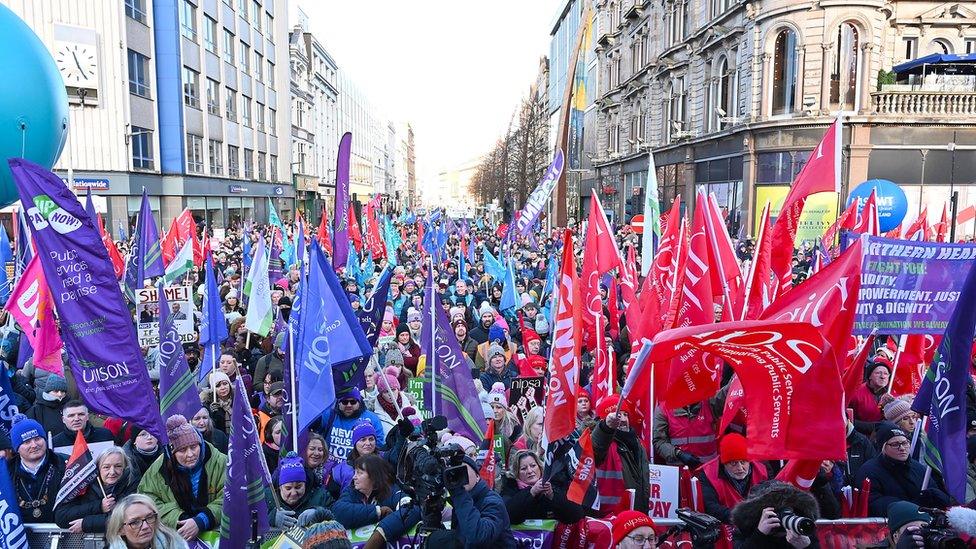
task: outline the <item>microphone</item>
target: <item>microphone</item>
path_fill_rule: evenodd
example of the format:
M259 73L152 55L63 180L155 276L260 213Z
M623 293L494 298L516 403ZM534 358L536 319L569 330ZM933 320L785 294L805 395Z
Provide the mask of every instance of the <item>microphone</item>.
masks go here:
M949 524L955 531L972 537L976 537L976 510L970 509L966 507L956 506L951 508L945 513Z

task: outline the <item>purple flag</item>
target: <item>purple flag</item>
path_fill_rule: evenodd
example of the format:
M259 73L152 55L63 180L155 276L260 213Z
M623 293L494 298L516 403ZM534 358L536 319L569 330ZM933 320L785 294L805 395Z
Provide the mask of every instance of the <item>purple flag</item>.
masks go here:
M279 233L280 229L272 226L271 233L271 241L268 265L268 273L270 284L274 285L278 281L284 277L283 263L281 256L283 248L281 242L276 238L277 234L281 234L282 240L286 237L283 233Z
M332 264L341 266L347 264L349 248L349 180L351 145L352 136L351 132L345 132L342 137L339 144L337 162L335 204L333 226L333 237L334 238Z
M220 527L220 545L230 547L245 547L250 539L252 530L251 523L252 510L256 515L258 536L264 535L269 529L268 510L264 495L265 486L271 486L271 480L260 443L257 437L257 430L246 398L234 398L229 436L227 471L223 497L223 511ZM246 395L246 390L239 375L236 380L235 395Z
M61 335L68 352L69 363L81 397L92 411L127 420L146 429L163 442L167 442L166 432L155 402L151 397L153 390L138 342L133 320L123 300L113 268L97 229L77 199L66 187L60 178L44 168L23 159L10 159L9 164L30 223L37 252L54 299L60 322Z
M135 291L144 287L146 278L162 276L165 272L161 252L161 242L146 191L143 189L141 206L137 221L134 247L130 253L125 270L125 285L127 294L134 303L135 300Z
M450 429L456 433L475 441L484 440L485 420L483 416L480 400L476 391L471 373L445 311L439 306L430 307L432 303L439 303L439 299L435 299L431 281L433 277L428 277L425 291L421 340L421 351L427 355L426 363L427 367L425 376L431 385L425 389L424 401L432 404L431 410L437 415L445 416ZM433 307L435 318L430 318Z
M550 197L563 170L564 164L564 155L560 148L556 152L555 156L535 190L530 195L517 220L512 222L509 226L509 235L517 229L522 236L526 236L540 215Z
M187 418L192 418L202 407L193 376L190 372L179 335L176 329L162 282L158 287L160 312L159 327L159 342L157 358L159 369L159 400L161 416L167 418L176 414L182 415Z

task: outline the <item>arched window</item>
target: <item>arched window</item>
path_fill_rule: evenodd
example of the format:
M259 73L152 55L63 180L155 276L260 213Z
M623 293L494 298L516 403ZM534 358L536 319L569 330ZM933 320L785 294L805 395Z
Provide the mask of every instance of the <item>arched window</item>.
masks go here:
M790 113L794 111L797 80L798 61L797 42L796 34L791 29L784 29L778 33L775 41L773 59L772 88L772 114L777 115Z
M953 50L952 46L950 42L944 39L939 38L932 41L928 49L928 54L941 54L945 55L952 54Z
M736 91L735 72L730 63L728 57L722 59L722 61L719 67L719 77L717 89L717 107L723 111L718 113L720 117L734 117L736 113L735 98Z
M832 108L842 110L851 110L855 108L859 66L859 49L860 43L857 29L851 23L845 23L839 26L835 47L833 65L830 82L830 103Z

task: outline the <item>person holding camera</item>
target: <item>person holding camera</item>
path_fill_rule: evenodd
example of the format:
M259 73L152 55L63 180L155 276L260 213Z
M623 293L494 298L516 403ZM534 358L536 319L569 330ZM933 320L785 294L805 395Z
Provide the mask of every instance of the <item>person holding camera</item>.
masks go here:
M820 518L819 508L815 499L812 495L787 483L775 480L768 480L752 487L747 498L736 505L731 511L731 519L736 528L733 544L734 549L820 548L814 522Z
M889 505L887 518L888 530L888 547L892 549L901 548L920 548L925 546L923 538L920 532L920 528L930 523L933 519L929 514L921 512L918 505L905 501L898 501Z
M763 463L747 460L747 441L742 435L735 433L728 433L719 442L719 457L711 460L704 465L698 475L702 485L702 492L705 512L723 523L722 536L727 542L732 542L731 510L746 497L752 487L768 479L767 472Z

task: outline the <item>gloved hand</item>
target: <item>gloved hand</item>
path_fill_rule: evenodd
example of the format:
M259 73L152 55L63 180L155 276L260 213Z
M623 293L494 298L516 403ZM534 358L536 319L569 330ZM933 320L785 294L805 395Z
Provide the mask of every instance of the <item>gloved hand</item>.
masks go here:
M701 460L695 456L683 450L679 450L677 454L678 460L683 464L693 469L698 468L701 464Z
M401 419L397 422L396 427L397 431L404 437L411 435L414 431L414 425L407 419Z
M275 527L281 530L286 530L294 527L297 523L294 511L282 509L278 509L275 514L275 518L274 523Z
M297 523L298 527L305 527L318 522L320 522L324 519L319 518L319 510L312 508L304 511L298 516Z

